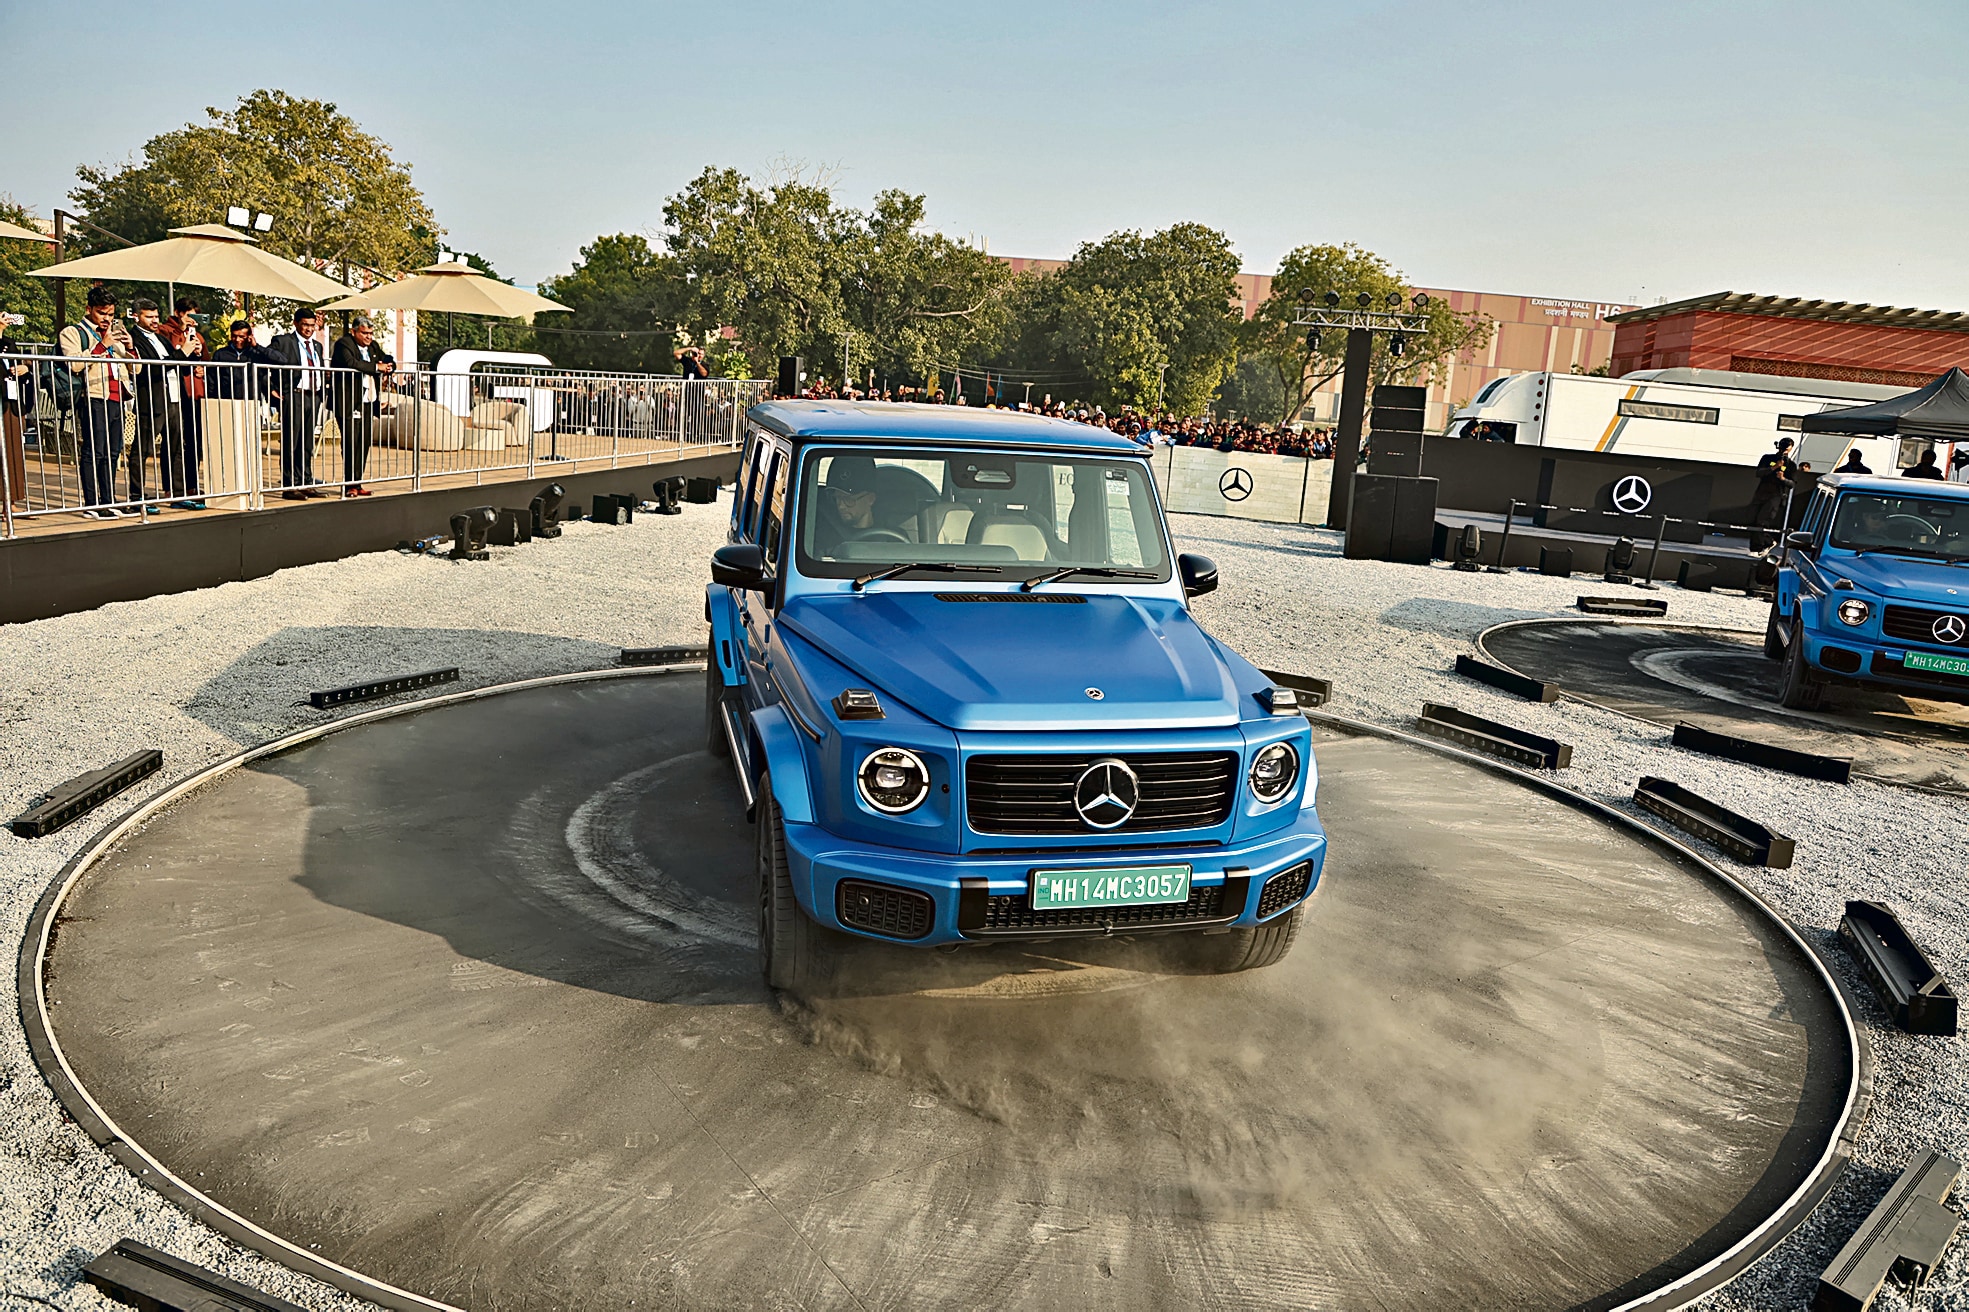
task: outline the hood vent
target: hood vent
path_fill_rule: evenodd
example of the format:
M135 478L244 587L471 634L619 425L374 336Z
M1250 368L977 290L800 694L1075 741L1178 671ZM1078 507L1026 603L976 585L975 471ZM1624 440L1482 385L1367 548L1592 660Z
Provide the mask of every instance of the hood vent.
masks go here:
M955 603L1010 603L1033 604L1086 604L1086 597L1070 593L995 592L991 593L940 593L934 594L939 601Z

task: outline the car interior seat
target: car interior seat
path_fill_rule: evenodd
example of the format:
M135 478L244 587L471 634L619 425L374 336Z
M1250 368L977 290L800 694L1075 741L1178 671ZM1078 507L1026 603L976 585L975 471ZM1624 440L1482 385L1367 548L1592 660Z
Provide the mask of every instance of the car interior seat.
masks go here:
M975 508L958 502L938 500L925 504L919 513L919 531L918 540L925 543L960 544L968 541L968 533L975 517Z
M966 538L967 543L1010 547L1021 561L1043 562L1051 558L1046 533L1025 514L1006 511L986 511L972 517Z

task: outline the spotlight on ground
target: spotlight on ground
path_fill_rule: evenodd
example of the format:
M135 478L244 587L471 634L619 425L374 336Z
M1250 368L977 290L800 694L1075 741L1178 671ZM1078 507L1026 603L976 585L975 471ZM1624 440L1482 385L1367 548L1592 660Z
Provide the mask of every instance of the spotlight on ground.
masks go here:
M549 485L531 501L530 508L533 520L532 535L539 538L553 538L561 535L562 506L565 495L564 489L558 483Z
M1772 595L1775 591L1779 568L1777 562L1773 557L1766 555L1756 561L1752 569L1750 591L1752 595Z
M487 536L497 519L497 512L491 506L480 506L452 516L450 522L454 543L449 558L455 561L467 560L484 561L491 559L486 547Z
M1481 551L1482 537L1480 528L1475 524L1466 524L1459 535L1455 550L1456 557L1452 564L1454 570L1462 572L1482 572L1477 559Z
M654 502L654 513L665 515L675 515L683 513L680 504L684 481L680 478L657 479L653 484Z
M1603 577L1604 581L1611 584L1628 584L1633 582L1632 573L1636 556L1636 548L1633 539L1621 537L1607 549Z

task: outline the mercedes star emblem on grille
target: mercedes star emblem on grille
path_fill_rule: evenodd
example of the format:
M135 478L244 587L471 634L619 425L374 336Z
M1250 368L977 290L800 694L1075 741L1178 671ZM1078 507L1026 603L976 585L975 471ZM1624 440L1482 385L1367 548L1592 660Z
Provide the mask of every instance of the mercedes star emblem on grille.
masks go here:
M1633 514L1645 509L1652 501L1652 487L1646 479L1638 475L1628 475L1617 481L1612 492L1612 500L1615 508L1624 513Z
M1965 624L1964 618L1951 614L1945 614L1936 619L1931 626L1931 633L1938 642L1949 644L1958 644L1963 641L1965 633L1969 633L1969 624Z
M1241 501L1249 497L1253 489L1253 480L1249 472L1240 467L1231 467L1224 472L1219 481L1219 492L1226 500Z
M1134 771L1122 760L1106 757L1091 764L1080 776L1075 785L1073 797L1075 809L1086 824L1095 829L1108 830L1124 824L1134 813L1139 803L1139 785Z

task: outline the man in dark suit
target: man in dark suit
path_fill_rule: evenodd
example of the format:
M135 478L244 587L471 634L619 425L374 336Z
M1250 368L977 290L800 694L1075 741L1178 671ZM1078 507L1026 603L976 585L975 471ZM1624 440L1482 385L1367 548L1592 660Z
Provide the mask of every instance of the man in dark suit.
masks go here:
M314 490L313 461L318 413L328 389L328 348L317 311L304 307L295 312L293 331L273 336L267 348L275 363L289 367L278 371L268 390L280 410L282 425L281 481L284 499L307 499L323 495Z
M331 387L331 401L342 436L345 496L369 496L371 492L361 485L382 391L394 369L395 359L374 343L373 327L367 319L357 318L347 333L335 342L332 360L335 370Z
M191 372L182 365L189 360L165 335L156 303L142 298L134 303L135 319L131 332L132 352L138 359L153 363L136 376L136 444L127 464L130 501L143 501L145 464L154 452L159 462L159 492L172 498L173 508L200 510L198 470L200 455L195 434L188 433L182 420Z

